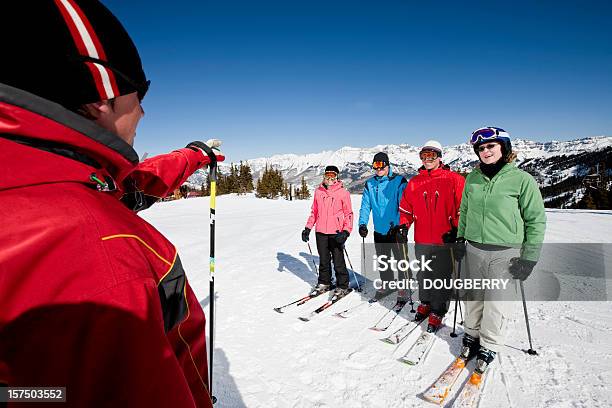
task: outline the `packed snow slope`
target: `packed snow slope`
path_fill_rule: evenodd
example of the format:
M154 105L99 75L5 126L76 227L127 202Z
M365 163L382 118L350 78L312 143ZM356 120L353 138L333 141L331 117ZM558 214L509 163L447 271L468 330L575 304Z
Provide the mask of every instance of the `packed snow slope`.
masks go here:
M418 335L418 330L397 347L377 341L397 328L412 316L407 306L385 334L368 330L386 311L390 304L377 304L350 319L340 319L331 315L363 300L355 292L315 319L307 323L296 319L324 302L319 298L284 314L274 313L273 308L304 296L316 281L310 254L300 237L311 203L306 201L269 200L231 195L217 198L216 325L214 368L214 393L219 400L215 407L404 407L434 406L418 397L447 366L460 348L460 337L453 339L446 335L438 340L423 366L408 366L397 361ZM485 391L480 407L607 407L612 406L612 308L612 302L528 302L528 308L534 345L540 356L529 356L520 350L528 347L522 308L518 305L509 323L507 347L496 361L497 366ZM158 204L140 214L175 242L191 283L208 316L209 290L208 270L209 238L208 198L194 198ZM546 242L611 242L612 211L549 210ZM346 244L354 268L359 270L361 239L355 230ZM353 208L358 212L360 196L353 196ZM452 404L455 393L447 400Z

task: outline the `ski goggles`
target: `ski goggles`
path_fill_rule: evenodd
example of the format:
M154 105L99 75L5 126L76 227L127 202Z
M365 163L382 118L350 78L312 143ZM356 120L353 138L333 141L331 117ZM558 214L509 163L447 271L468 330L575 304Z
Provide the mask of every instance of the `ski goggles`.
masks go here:
M332 171L329 171L324 173L324 178L330 180L337 179L337 173Z
M492 127L485 127L476 130L473 132L470 140L470 144L474 145L475 144L484 141L492 140L496 139L500 137L508 137L508 133L504 130L500 128Z
M384 169L387 165L388 164L383 161L375 161L374 163L373 161L372 167L373 169L378 170Z
M428 150L424 150L419 153L419 156L422 161L429 160L435 160L437 157L438 159L438 154L436 151Z
M488 144L483 144L477 147L478 152L482 152L486 150L493 150L497 145L498 147L499 143L486 143Z

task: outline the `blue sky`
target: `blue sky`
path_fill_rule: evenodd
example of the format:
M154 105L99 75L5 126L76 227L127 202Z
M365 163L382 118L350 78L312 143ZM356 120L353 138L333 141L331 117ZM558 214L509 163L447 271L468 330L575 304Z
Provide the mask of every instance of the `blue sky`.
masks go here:
M448 145L464 142L475 127L490 125L506 128L512 136L537 140L561 140L612 133L612 7L609 2L582 1L570 2L536 1L525 2L409 1L188 1L160 2L103 0L121 20L139 48L147 76L153 83L144 103L146 114L139 128L135 148L141 153L157 154L180 147L192 140L214 137L224 140L224 150L231 161L283 153L305 153L350 146L368 146L387 143L406 143L418 145L433 137Z

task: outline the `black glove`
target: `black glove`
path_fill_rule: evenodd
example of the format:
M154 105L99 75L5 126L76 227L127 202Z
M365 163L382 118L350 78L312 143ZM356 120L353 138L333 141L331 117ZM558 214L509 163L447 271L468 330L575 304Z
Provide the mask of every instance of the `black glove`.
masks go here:
M344 230L342 231L336 231L336 236L335 234L334 238L338 244L342 246L346 241L349 236L350 235L348 231Z
M461 237L457 237L455 240L455 244L453 247L453 251L454 257L457 262L461 262L461 261L464 257L466 253L466 243L465 238Z
M200 150L206 155L208 155L208 148L215 156L222 155L221 150L220 152L219 147L222 142L217 139L210 139L205 142L199 141L194 141L189 143L186 147L196 151Z
M391 227L387 234L388 234L389 237L394 238L396 242L407 242L408 228L405 224L395 226Z
M450 231L447 232L442 235L442 239L444 243L452 243L456 242L457 238L457 232L458 232L457 228L453 227L452 227Z
M396 236L398 242L407 242L408 231L408 227L404 224L402 224L397 227L397 231ZM404 241L400 241L400 236L403 240Z
M368 232L367 226L365 224L361 224L360 226L359 224L359 235L363 238L365 238L367 236Z
M527 279L531 273L537 262L520 258L518 257L513 257L510 261L509 271L513 278L523 281Z
M309 235L311 231L311 229L306 227L302 232L302 239L304 242L308 242L309 240Z

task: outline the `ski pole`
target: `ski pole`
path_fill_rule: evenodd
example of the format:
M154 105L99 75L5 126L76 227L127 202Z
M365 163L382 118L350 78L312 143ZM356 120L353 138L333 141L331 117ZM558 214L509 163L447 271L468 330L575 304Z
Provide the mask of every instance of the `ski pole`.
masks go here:
M348 254L347 250L345 246L343 246L344 250L345 253L355 280L357 284L357 291L360 292L361 292L361 288L355 272L354 271L353 267Z
M465 321L464 323L464 318L462 310L461 302L458 303L460 315L461 316L461 320L459 324L462 325L464 325Z
M217 399L213 394L213 358L214 346L215 294L214 278L215 264L215 226L216 204L217 161L217 159L211 147L203 143L200 147L203 149L210 159L209 167L210 191L210 246L209 269L210 284L209 291L210 300L209 313L210 317L209 324L209 337L210 341L209 352L209 391L212 403L216 403Z
M362 275L366 281L364 281L364 284L367 280L365 271L366 260L365 245L365 237L362 237L362 248L363 264L361 270L362 268Z
M529 350L522 350L531 355L538 355L537 351L533 350L532 339L530 329L528 314L527 312L525 296L524 291L523 282L521 279L519 282L522 296L522 300L524 313L525 317L527 331L529 343L530 347Z
M409 268L408 275L409 273L409 291L408 289L409 297L409 303L411 307L410 313L415 313L414 306L413 308L414 303L412 297L412 284L411 286L412 278L412 272ZM404 260L408 260L408 255L405 246L398 242L398 247L399 245L401 250L402 249Z
M317 276L319 275L317 266L316 265L314 260L314 256L309 242L308 240L307 243L311 257L312 262L315 268L315 270L317 274Z
M457 309L459 304L459 295L458 290L455 290L455 301L454 310L453 329L452 333L450 335L452 338L457 337L456 330L457 313ZM455 268L455 261L454 252L452 248L450 250L452 266L454 275L456 271L457 276L456 279L460 279L460 269L461 267L460 262L456 269Z

